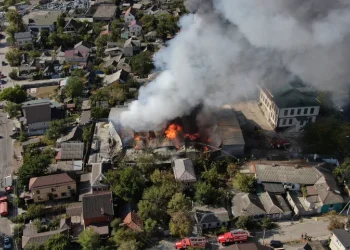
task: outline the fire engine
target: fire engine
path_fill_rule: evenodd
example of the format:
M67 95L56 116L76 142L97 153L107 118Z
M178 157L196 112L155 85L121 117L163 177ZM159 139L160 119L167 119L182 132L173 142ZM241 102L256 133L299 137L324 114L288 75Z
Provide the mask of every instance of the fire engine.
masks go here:
M248 231L240 229L236 230L234 230L223 234L218 236L218 240L222 245L226 245L227 243L244 242L248 241L249 236L250 238L250 234Z
M190 238L185 238L175 243L175 248L178 249L186 249L189 247L193 248L204 249L207 247L208 243L207 239L204 237L188 237Z

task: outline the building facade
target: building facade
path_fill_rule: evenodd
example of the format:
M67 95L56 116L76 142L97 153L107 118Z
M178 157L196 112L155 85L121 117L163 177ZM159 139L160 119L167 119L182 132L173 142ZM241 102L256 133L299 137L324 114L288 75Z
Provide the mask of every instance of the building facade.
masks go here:
M17 46L22 48L23 47L27 44L33 44L33 36L31 32L18 32L20 33L15 33L14 37L15 37Z
M307 124L315 122L318 114L319 114L320 104L314 95L313 91L309 88L303 87L296 87L292 85L285 86L282 86L280 90L277 86L260 87L259 104L264 115L272 127L276 130L284 130L288 128L291 132L301 132Z
M350 250L350 233L343 229L334 229L333 232L331 239L330 245L329 246L331 250Z

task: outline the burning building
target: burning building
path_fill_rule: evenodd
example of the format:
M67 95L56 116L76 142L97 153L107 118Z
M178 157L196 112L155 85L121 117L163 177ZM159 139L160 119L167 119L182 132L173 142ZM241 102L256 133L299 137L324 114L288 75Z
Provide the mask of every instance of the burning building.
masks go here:
M122 126L120 119L120 114L128 108L124 106L111 109L109 118L112 129L111 133L117 137L124 149L131 148L136 149L151 148L155 149L164 147L173 148L179 150L183 149L194 148L200 151L221 151L223 155L240 156L244 154L244 150L245 144L242 132L234 111L229 104L217 109L205 111L198 108L189 114L175 119L169 122L165 128L154 131L137 132L127 127Z

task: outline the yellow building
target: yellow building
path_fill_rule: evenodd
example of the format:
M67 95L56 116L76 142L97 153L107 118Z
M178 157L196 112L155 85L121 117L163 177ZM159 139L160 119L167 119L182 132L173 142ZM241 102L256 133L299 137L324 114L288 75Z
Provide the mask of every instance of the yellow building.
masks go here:
M55 200L69 198L76 195L76 182L66 173L61 174L57 174L38 177L31 178L29 182L29 188L31 195L32 200L33 199L34 203L38 203L43 202L50 200Z

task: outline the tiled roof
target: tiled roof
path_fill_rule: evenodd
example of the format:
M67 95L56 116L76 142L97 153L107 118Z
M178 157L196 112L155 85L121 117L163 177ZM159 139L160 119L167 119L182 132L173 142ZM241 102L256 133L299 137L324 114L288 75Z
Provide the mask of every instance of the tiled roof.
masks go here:
M256 195L243 193L239 193L234 196L233 201L233 214L235 217L242 216L247 216L262 215L266 214L266 213L262 204L261 203L260 199Z
M195 212L198 224L199 223L212 223L223 222L227 222L229 221L229 217L228 212L225 208L220 208L202 207L197 207L199 208L195 208Z
M50 175L44 176L31 178L29 182L29 189L36 188L40 188L52 186L66 185L71 184L75 184L75 182L68 174L64 173L60 174Z
M114 214L113 201L112 196L112 192L102 192L100 193L90 194L82 196L83 212L83 217L84 219L105 216L113 216Z
M127 10L126 10L124 15L126 16L130 14L133 14L131 15L136 16L136 11L138 11L134 8L131 7Z
M72 203L74 204L70 204L66 209L66 214L69 216L81 216L82 212L82 204L80 203Z
M28 245L36 244L40 245L43 244L51 238L58 234L66 233L67 231L67 229L63 229L62 231L61 229L59 230L52 231L40 233L29 236L22 236L22 248L24 248Z
M315 184L318 179L322 176L314 167L298 167L298 168L288 165L274 165L276 166L261 164L256 164L256 177L259 181L266 182L289 183L295 183L300 184L311 185Z
M84 143L82 142L66 142L61 144L61 155L60 160L67 160L82 159L83 157L84 147Z
M267 192L276 193L285 193L285 190L282 184L278 183L262 183L263 186L265 191Z
M20 33L15 33L15 39L29 38L33 37L32 36L31 32L18 32Z
M93 18L113 18L116 12L117 8L117 6L113 4L100 4L93 16Z
M123 221L123 224L127 225L129 228L135 231L139 231L139 232L143 230L143 223L139 216L138 216L136 212L129 212L128 214Z
M194 171L193 165L191 160L188 158L184 158L182 159L177 159L174 161L174 165L173 169L174 171L175 179L180 181L191 182L196 181L196 177Z
M82 133L82 131L80 127L77 126L75 127L66 135L57 139L57 142L60 143L68 141L74 139L81 139Z
M277 214L285 212L278 206L278 201L267 192L263 193L262 193L259 198L260 198L262 204L267 214Z

